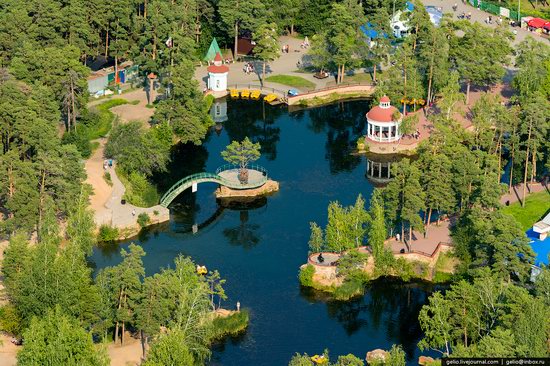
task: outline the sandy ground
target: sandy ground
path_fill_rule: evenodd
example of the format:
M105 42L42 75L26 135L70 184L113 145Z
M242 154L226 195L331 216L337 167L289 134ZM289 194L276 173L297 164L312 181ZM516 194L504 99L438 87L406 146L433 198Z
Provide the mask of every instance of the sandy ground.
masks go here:
M98 139L99 147L94 152L92 156L85 162L85 169L87 176L86 183L90 184L93 188L93 193L90 197L90 206L93 211L97 213L105 208L105 204L112 194L113 188L107 184L103 176L105 171L103 167L104 157L103 159L104 146L106 142L106 138Z
M120 118L122 122L136 121L141 121L145 127L150 127L149 121L154 113L154 108L147 108L147 94L144 89L139 89L117 96L127 100L130 102L136 101L140 102L136 105L132 104L126 104L114 107L109 109Z
M17 362L16 363L16 358L17 352L22 348L19 346L15 346L11 341L11 337L2 334L0 337L0 342L2 343L0 347L0 366L15 366Z
M135 366L141 364L142 349L140 340L132 337L128 335L125 340L125 344L122 346L112 343L108 345L108 353L111 361L110 364L112 366Z
M141 362L142 350L140 340L130 337L128 337L124 346L119 346L112 343L108 345L107 350L111 362L110 363L111 366L138 366ZM22 348L21 346L16 346L10 341L11 337L4 335L0 335L0 340L2 344L0 347L0 366L14 366L17 364L16 355Z

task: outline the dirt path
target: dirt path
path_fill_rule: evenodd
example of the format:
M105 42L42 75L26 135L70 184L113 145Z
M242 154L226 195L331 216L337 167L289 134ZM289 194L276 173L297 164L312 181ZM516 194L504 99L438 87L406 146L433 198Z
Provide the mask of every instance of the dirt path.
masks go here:
M111 361L110 364L112 366L136 366L141 364L142 349L140 340L129 336L125 338L125 343L123 346L117 345L113 343L109 344L107 348L108 354Z
M0 337L1 346L0 344L0 366L15 366L17 363L16 357L17 353L21 348L21 347L14 345L11 341L11 337L3 334Z
M137 102L137 104L126 104L114 107L109 109L118 116L123 123L126 123L130 121L141 121L146 128L150 127L149 121L153 115L155 110L154 108L147 108L148 103L147 94L144 89L139 89L117 96L131 102Z
M103 177L105 172L103 166L104 159L103 155L104 151L104 146L106 142L106 138L98 139L99 147L94 152L92 156L86 161L85 166L87 177L85 182L91 185L93 189L93 193L90 197L90 208L98 215L104 215L103 212L107 210L105 204L111 196L113 191L112 186L109 186Z

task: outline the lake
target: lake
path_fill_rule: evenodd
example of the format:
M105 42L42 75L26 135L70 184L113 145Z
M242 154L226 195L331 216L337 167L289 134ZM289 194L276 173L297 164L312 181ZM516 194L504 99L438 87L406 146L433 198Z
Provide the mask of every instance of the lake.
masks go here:
M229 298L223 306L234 310L237 300L252 313L247 333L214 346L211 365L286 365L294 353L321 354L326 347L333 356L351 353L364 359L366 352L377 348L388 349L395 343L403 345L409 363L414 364L421 353L416 346L422 335L416 316L434 287L420 282L408 284L385 279L373 282L362 297L346 302L333 301L322 293L300 288L297 276L299 268L307 259L310 221L325 226L328 202L337 200L347 206L353 204L360 193L368 200L375 184L367 179L367 161L365 157L353 154L356 139L363 133L370 101L351 101L312 109L290 112L286 106L269 106L260 101L231 100L214 104L212 112L217 122L202 146L179 145L175 147L168 172L155 177L161 194L178 180L190 174L203 171L212 172L225 163L219 153L233 140L241 140L247 136L262 145L262 157L257 163L267 168L270 177L280 183L280 191L268 197L247 203L217 202L214 196L215 184L200 184L196 193L186 191L171 204L171 222L143 232L133 240L95 249L91 261L97 269L120 263L119 250L133 241L143 246L147 254L143 260L148 275L172 264L175 257L181 254L191 256L196 263L218 270L227 281L225 288Z

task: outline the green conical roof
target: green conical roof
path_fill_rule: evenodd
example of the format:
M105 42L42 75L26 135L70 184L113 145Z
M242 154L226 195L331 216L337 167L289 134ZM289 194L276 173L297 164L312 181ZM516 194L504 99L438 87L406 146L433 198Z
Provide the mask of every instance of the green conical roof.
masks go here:
M217 53L220 53L221 55L221 51L216 39L214 37L207 52L204 59L206 61L213 61Z

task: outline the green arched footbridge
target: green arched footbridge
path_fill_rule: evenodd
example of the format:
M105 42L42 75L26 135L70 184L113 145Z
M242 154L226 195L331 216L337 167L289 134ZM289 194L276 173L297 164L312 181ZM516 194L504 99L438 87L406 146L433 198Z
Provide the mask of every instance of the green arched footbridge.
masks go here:
M254 189L262 186L268 181L267 170L260 166L256 165L248 167L248 182L242 183L238 178L239 172L239 168L232 165L224 165L216 170L216 173L203 172L190 175L182 179L175 184L164 194L160 200L160 205L167 208L173 200L181 193L195 184L206 183L216 183L232 189Z

